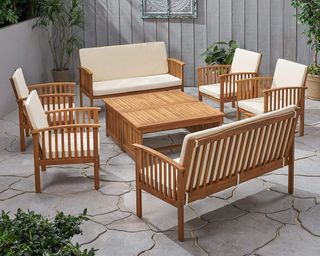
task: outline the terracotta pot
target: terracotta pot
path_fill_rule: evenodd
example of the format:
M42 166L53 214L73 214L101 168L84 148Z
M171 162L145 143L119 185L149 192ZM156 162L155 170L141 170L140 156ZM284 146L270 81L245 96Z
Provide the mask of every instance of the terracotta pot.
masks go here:
M314 75L310 75L310 73L307 77L306 86L308 87L307 92L307 97L310 99L315 100L319 100L320 102L320 76Z
M70 80L69 69L61 71L53 70L52 69L52 74L54 82L70 82Z

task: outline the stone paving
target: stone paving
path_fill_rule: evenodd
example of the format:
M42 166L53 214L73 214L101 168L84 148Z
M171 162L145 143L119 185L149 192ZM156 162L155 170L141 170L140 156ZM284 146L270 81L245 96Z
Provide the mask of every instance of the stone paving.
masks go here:
M58 211L79 215L86 207L92 219L83 225L83 235L73 238L85 248L99 248L97 255L259 255L320 255L320 102L306 100L306 136L296 138L296 153L295 192L293 196L286 194L287 178L287 169L285 168L190 204L185 206L186 238L183 243L177 241L177 226L176 209L146 193L143 194L143 220L135 217L135 173L133 160L120 150L105 134L104 108L101 113L101 187L98 192L93 189L92 166L85 165L50 167L42 176L42 194L34 194L32 139L27 139L27 152L19 153L18 121L17 110L0 120L0 210L15 212L17 208L30 209L50 217ZM180 142L187 133L183 130L146 135L145 144L152 146L157 146ZM225 123L235 121L235 111L227 106ZM172 157L178 156L180 152L167 152ZM188 93L196 95L195 89L187 89Z

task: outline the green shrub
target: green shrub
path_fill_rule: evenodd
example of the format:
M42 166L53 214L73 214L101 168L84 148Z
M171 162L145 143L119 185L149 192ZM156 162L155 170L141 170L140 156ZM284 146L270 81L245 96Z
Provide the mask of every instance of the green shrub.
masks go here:
M201 56L205 56L205 62L209 65L213 65L218 64L222 65L225 64L230 65L232 62L236 48L240 47L239 46L236 41L232 40L227 43L228 42L217 42L210 46Z
M2 211L0 218L0 256L39 256L43 255L58 256L95 256L95 249L81 251L79 243L74 244L71 241L72 237L82 233L80 226L84 221L88 220L86 216L86 209L81 216L66 215L60 211L52 221L45 217L32 211L25 212L19 209L14 218L11 219L8 213Z

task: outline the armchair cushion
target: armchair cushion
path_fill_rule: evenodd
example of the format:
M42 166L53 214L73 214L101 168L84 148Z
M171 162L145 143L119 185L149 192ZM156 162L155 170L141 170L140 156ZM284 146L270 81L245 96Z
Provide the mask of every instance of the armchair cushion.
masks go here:
M158 75L142 77L138 77L123 79L95 82L93 84L93 95L96 96L108 95L113 94L130 92L137 91L153 89L163 88L175 86L179 86L182 84L182 80L178 78L168 74L161 74L163 75Z
M264 113L264 97L258 97L260 98L256 98L244 100L238 101L238 107L244 110L254 114L256 115L260 115L260 114Z
M204 85L199 87L199 90L200 92L213 97L219 99L221 98L220 85L220 83L218 84ZM233 92L233 87L231 87L231 92ZM227 86L225 84L225 92ZM236 89L235 87L235 91L236 93Z
M29 94L29 90L26 83L23 73L22 69L20 68L18 68L14 73L12 77L14 83L18 96L19 99L27 98Z
M33 129L39 129L48 128L49 126L45 112L38 96L37 91L33 90L29 95L26 101L25 100L25 105L28 117Z
M62 158L62 153L63 149L62 144L62 136L64 136L64 147L65 157L69 157L68 138L70 135L70 149L71 157L75 157L76 152L77 156L81 156L81 135L80 133L76 133L76 138L74 133L71 133L69 136L68 133L64 133L63 135L61 134L56 135L58 136L57 142L58 146L57 147L58 151L56 152L55 138L55 134L51 134L51 147L52 157L55 158ZM89 135L89 153L92 157L94 154L94 147L93 132L90 132ZM83 145L83 152L85 157L89 156L88 155L87 140L87 134L86 133L82 134L83 138L82 137ZM46 159L50 159L49 151L50 147L49 146L49 140L47 137L45 140L45 145ZM98 149L100 152L100 147L99 138L98 136ZM42 148L42 144L40 139L40 145ZM48 136L49 136L47 132L46 134Z
M253 72L258 72L259 70L260 63L261 59L261 54L243 49L237 48L235 52L235 53L231 67L231 69L230 73Z
M168 73L168 64L166 47L164 42L147 42L149 43L134 44L100 47L79 49L81 66L89 69L93 74L93 82L96 82L108 80L125 79L125 78L151 76Z
M307 66L286 60L280 58L277 62L273 79L272 88L285 87L300 86L304 86L307 73Z

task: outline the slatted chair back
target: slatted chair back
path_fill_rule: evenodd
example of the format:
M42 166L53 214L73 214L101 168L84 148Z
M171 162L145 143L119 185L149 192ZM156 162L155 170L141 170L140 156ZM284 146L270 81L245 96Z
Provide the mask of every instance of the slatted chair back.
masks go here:
M213 193L237 184L263 174L280 167L287 165L289 156L293 141L296 124L296 117L295 106L290 106L284 109L264 114L258 116L211 129L187 135L184 141L181 155L180 164L184 166L187 172L185 176L185 187L186 191L190 196L191 201L204 197Z

